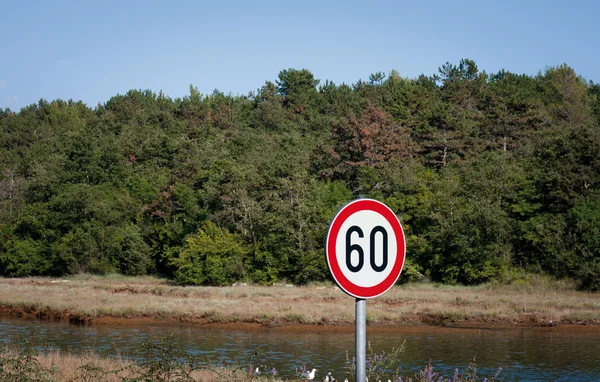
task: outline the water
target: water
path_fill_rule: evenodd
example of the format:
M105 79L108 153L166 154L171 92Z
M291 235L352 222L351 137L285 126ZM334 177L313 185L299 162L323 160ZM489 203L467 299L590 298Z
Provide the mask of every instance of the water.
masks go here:
M343 380L346 352L352 357L354 350L354 330L330 328L271 328L245 329L241 327L211 327L170 324L112 325L82 326L56 322L17 319L0 316L0 342L33 337L40 339L49 346L77 352L91 348L100 354L108 356L133 356L143 342L173 333L189 353L199 355L204 359L229 365L246 363L251 355L258 349L260 363L278 369L280 377L294 379L296 368L305 365L309 368L317 367L319 380L328 372ZM600 380L600 329L587 327L563 328L454 329L431 327L367 329L367 339L375 352L389 351L405 342L406 351L401 354L401 375L409 376L421 369L431 360L434 370L450 377L455 368L465 371L471 359L476 356L478 376L492 376L499 367L503 367L500 380L545 381L569 380L588 381Z

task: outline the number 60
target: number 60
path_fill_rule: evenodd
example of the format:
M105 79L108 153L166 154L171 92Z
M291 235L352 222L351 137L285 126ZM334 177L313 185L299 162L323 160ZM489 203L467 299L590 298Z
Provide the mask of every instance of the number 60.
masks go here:
M370 237L370 264L373 270L377 272L381 272L386 269L388 262L388 234L385 228L381 226L376 226L371 230ZM359 272L362 268L364 264L364 249L358 244L351 244L351 237L354 232L358 233L358 238L363 238L364 236L362 229L357 226L351 226L346 233L346 265L351 272ZM381 233L383 242L383 255L382 264L378 266L375 262L375 241L377 233ZM358 265L353 265L351 261L351 255L354 250L358 253Z

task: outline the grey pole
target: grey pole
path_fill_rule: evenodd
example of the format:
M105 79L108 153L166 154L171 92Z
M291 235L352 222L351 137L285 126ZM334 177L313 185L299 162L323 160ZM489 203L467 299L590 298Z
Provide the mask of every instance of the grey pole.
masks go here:
M356 382L366 382L366 369L365 371L366 363L366 300L362 299L356 298Z

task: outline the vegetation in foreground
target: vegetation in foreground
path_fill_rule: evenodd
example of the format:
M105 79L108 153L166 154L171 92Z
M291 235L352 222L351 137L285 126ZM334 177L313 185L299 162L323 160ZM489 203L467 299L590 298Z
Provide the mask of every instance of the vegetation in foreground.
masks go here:
M318 81L309 70L286 69L280 72L277 79L246 95L202 94L192 85L188 96L176 99L148 90L132 90L92 109L79 101L42 100L19 111L0 110L0 275L14 277L43 275L60 276L81 272L165 275L183 285L229 285L235 282L270 283L285 279L297 284L329 279L322 245L328 223L340 206L359 195L378 199L390 206L404 225L409 256L403 281L424 277L433 282L473 284L513 281L522 271L575 279L579 288L600 290L600 86L582 79L567 65L548 68L533 77L504 71L483 73L472 60L464 59L457 64L445 63L436 74L407 79L395 72L374 74L351 85Z
M268 377L253 374L254 367L252 363L238 367L224 367L205 362L187 353L178 344L174 335L159 339L154 339L144 343L138 353L137 361L119 358L103 358L90 351L83 355L65 354L58 350L40 351L28 340L13 344L5 345L0 351L0 380L10 382L43 382L66 381L146 382L155 381L259 381L277 381L274 373Z
M183 287L171 284L168 280L148 276L140 277L79 275L68 279L30 278L0 278L0 309L14 314L91 323L110 322L114 320L155 319L202 323L254 323L264 325L348 325L354 323L355 315L354 299L346 295L335 285L328 283L303 286L282 285L268 286L245 285L222 287ZM527 281L508 285L451 286L436 284L408 284L396 286L382 296L369 301L367 313L368 324L378 326L406 325L423 323L438 325L467 323L478 324L517 324L539 326L570 324L600 324L600 293L576 291L576 283L559 282L533 275Z
M201 360L185 352L173 335L162 338L150 340L142 345L136 361L114 358L103 358L91 352L81 355L65 354L58 351L41 351L29 340L24 340L18 343L0 346L0 380L7 382L53 382L57 381L82 382L102 381L109 382L137 382L172 381L191 382L195 381L210 382L232 381L247 382L273 382L282 381L275 368L270 368L260 364L256 352L245 364L235 367L225 367ZM366 376L372 380L384 380L390 377L395 382L411 381L418 382L472 382L483 380L493 382L501 372L501 367L492 378L479 378L474 361L470 363L466 371L460 374L457 368L453 375L446 378L433 370L430 363L423 370L411 377L401 377L398 368L398 356L403 350L398 348L390 354L380 353L374 354L369 347L370 352L367 357L367 365ZM347 376L350 381L355 375L354 362L348 362ZM298 370L298 380L305 380L306 368Z

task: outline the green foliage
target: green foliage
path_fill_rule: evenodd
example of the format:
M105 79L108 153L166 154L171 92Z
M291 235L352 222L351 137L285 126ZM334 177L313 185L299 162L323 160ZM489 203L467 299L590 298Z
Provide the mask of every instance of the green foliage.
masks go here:
M320 81L315 79L312 73L306 69L296 70L298 69L287 69L282 71L278 74L279 79L277 82L278 90L285 98L284 104L288 107L295 108L295 112L300 114L317 95L317 91L316 88Z
M52 265L51 262L49 249L43 241L39 241L29 238L21 239L13 235L3 246L3 250L0 254L0 268L4 275L14 277L22 277L48 273Z
M502 211L486 201L470 200L463 205L447 208L441 207L439 212L434 219L434 223L437 229L431 232L430 237L434 250L430 266L436 270L429 273L435 279L440 279L445 282L454 283L459 282L472 284L499 278L510 263L511 249L509 240L509 223L507 217Z
M192 235L186 239L183 248L178 257L172 260L175 267L175 281L180 284L189 285L223 285L247 278L247 274L244 264L245 257L247 253L239 236L217 226L210 221L206 221L196 235Z
M600 86L582 78L568 65L548 68L535 77L502 71L492 74L483 73L471 59L442 65L438 73L409 80L395 71L373 73L368 80L349 85L317 80L308 69L285 69L255 92L239 97L216 90L206 96L191 84L189 95L177 100L149 90L130 90L91 110L81 102L41 100L17 112L0 110L0 275L11 276L72 274L78 272L139 274L160 273L185 284L221 285L241 281L269 284L283 278L300 284L330 278L323 257L323 241L329 221L343 204L360 195L382 200L399 215L405 230L408 253L406 279L456 283L504 282L522 270L578 280L581 288L600 289L594 276L599 270L597 205L600 183Z
M149 255L149 247L144 241L139 228L136 225L130 224L117 227L112 227L106 231L106 244L104 244L104 254L114 262L117 271L125 275L144 275L151 266Z
M570 264L574 273L580 281L580 288L598 291L600 290L600 281L598 277L600 270L600 198L596 195L588 201L581 204L572 209L571 215L573 220L575 241L574 246L574 257Z

